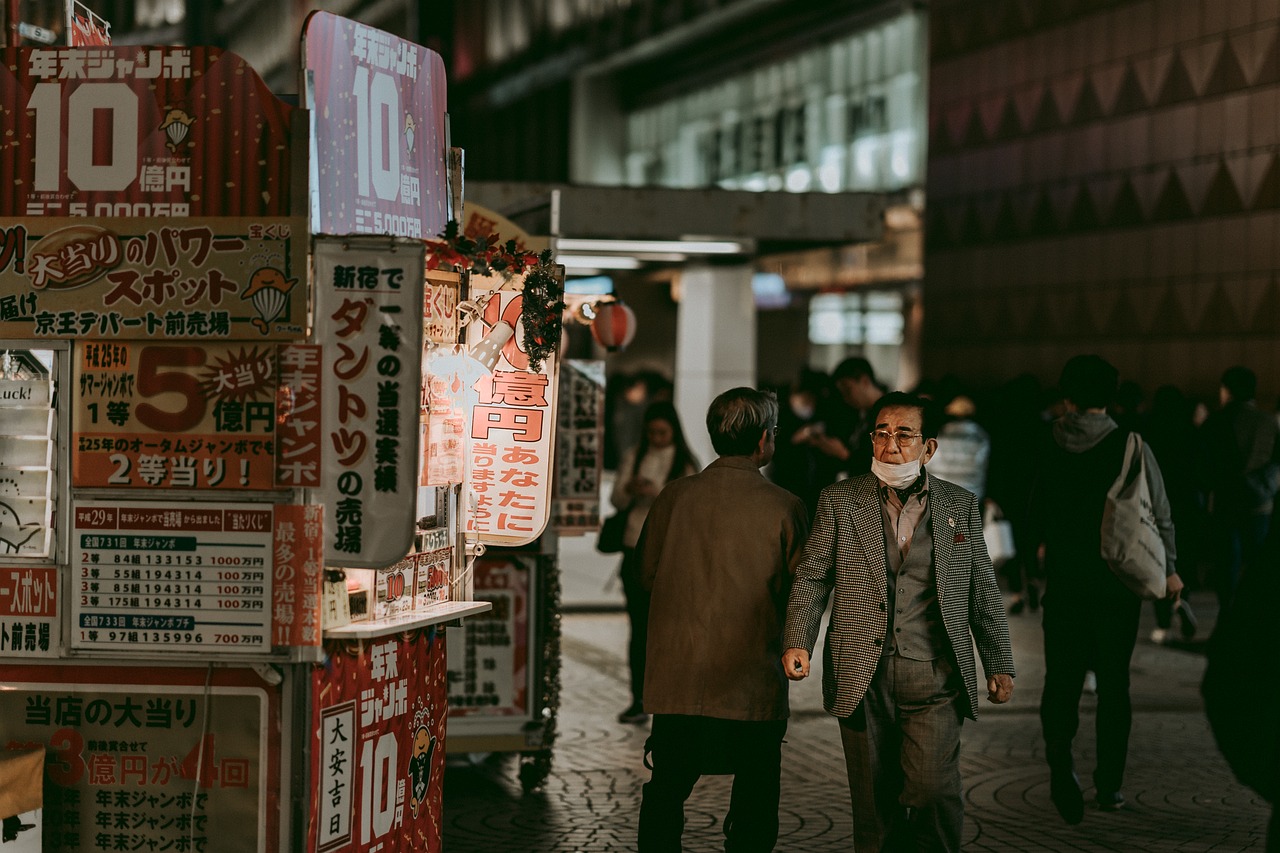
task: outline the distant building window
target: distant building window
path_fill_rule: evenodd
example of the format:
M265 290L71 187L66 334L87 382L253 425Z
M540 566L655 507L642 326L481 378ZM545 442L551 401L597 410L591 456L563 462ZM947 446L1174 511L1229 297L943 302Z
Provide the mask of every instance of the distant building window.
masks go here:
M871 291L869 292L829 293L816 295L810 300L809 339L813 345L902 345L904 326L902 294L891 291Z

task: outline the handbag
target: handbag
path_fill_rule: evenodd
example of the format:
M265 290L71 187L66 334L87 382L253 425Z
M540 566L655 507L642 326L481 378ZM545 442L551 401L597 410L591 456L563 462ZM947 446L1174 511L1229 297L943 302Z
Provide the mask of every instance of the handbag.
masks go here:
M1166 552L1154 514L1148 482L1142 440L1136 433L1130 433L1120 474L1106 493L1101 530L1101 556L1130 591L1144 599L1160 599L1166 595Z
M994 567L999 567L1016 555L1012 524L1006 519L1000 516L994 506L990 502L984 512L983 527L983 536L989 557Z
M597 551L607 554L620 553L624 547L624 537L627 521L630 511L630 506L626 509L619 511L603 520L597 538L596 547Z

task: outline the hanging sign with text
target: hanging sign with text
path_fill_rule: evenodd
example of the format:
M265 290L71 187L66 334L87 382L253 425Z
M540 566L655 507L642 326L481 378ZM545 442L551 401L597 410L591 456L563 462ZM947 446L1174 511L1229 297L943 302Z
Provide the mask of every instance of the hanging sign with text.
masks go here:
M314 338L324 345L321 392L322 476L317 502L325 506L325 565L358 568L385 568L401 560L409 552L416 527L416 491L419 468L424 266L426 261L422 242L384 238L316 238L314 256L316 313Z
M303 31L307 106L312 114L312 223L316 234L382 234L432 240L444 230L447 214L445 129L446 95L444 62L438 53L375 28L325 12L309 15Z
M479 543L511 547L530 543L542 533L550 517L556 419L558 358L546 358L538 372L530 373L528 356L519 346L519 333L505 343L494 371L474 384L479 394L470 421L467 450L468 480L476 501L467 526ZM519 331L524 294L503 289L492 294L484 309L482 321L468 325L468 342L472 347L502 319Z

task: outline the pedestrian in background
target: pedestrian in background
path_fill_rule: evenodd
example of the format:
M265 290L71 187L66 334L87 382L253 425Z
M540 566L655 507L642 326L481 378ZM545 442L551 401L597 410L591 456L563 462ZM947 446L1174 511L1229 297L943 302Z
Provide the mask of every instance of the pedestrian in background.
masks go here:
M1214 584L1218 597L1220 615L1230 607L1240 578L1242 566L1254 560L1267 534L1277 489L1277 427L1275 419L1256 406L1257 376L1245 366L1234 366L1223 372L1220 389L1221 409L1210 415L1201 428L1201 472L1208 494L1211 534L1214 551Z
M643 688L645 676L649 594L641 582L639 561L636 546L650 508L665 485L678 478L697 473L699 465L687 443L675 408L669 401L651 404L645 411L639 445L623 455L610 499L615 508L627 514L620 571L630 629L628 651L632 702L618 716L619 723L640 724L649 720L643 705Z
M792 573L801 556L808 527L805 505L798 497L767 481L759 470L773 458L779 405L771 393L737 387L718 396L707 411L707 428L718 457L703 472L671 482L652 505L639 545L642 579L652 596L644 703L654 718L646 750L651 756L652 777L643 787L638 840L641 853L680 851L686 799L703 773L731 773L734 777L729 811L724 826L726 850L736 853L768 853L777 842L781 749L789 712L788 685L781 668L781 631Z
M1079 705L1087 671L1095 672L1097 693L1095 799L1101 810L1114 811L1126 805L1122 787L1131 725L1130 663L1137 636L1142 601L1116 576L1101 555L1101 529L1106 493L1122 472L1129 432L1118 428L1106 409L1116 390L1119 372L1096 354L1073 357L1063 368L1060 384L1068 412L1053 425L1053 440L1045 451L1032 499L1036 522L1044 544L1046 583L1044 617L1045 680L1040 711L1050 777L1050 797L1065 822L1075 825L1083 820L1083 795L1073 762L1072 743L1079 726ZM1166 550L1167 587L1171 598L1179 594L1182 584L1174 569L1176 553L1172 520L1159 468L1149 446L1142 447L1155 520Z
M985 670L989 700L1004 703L1012 696L1014 668L1008 628L1001 597L983 539L981 512L974 494L923 471L937 449L938 419L928 400L896 391L883 397L872 410L872 472L834 484L822 492L810 539L792 588L784 637L783 671L795 681L806 677L827 600L835 593L824 652L823 706L839 720L852 799L854 848L861 853L889 850L960 850L964 815L959 764L961 719L976 717L978 700L974 640Z

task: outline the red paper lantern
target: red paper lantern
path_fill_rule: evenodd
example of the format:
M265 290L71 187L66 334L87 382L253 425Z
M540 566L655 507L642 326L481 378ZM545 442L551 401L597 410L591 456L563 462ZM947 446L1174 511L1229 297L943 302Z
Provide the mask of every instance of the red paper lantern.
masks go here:
M610 352L622 351L634 338L637 327L635 315L632 309L620 301L602 303L596 307L596 315L591 324L592 335L598 343Z

